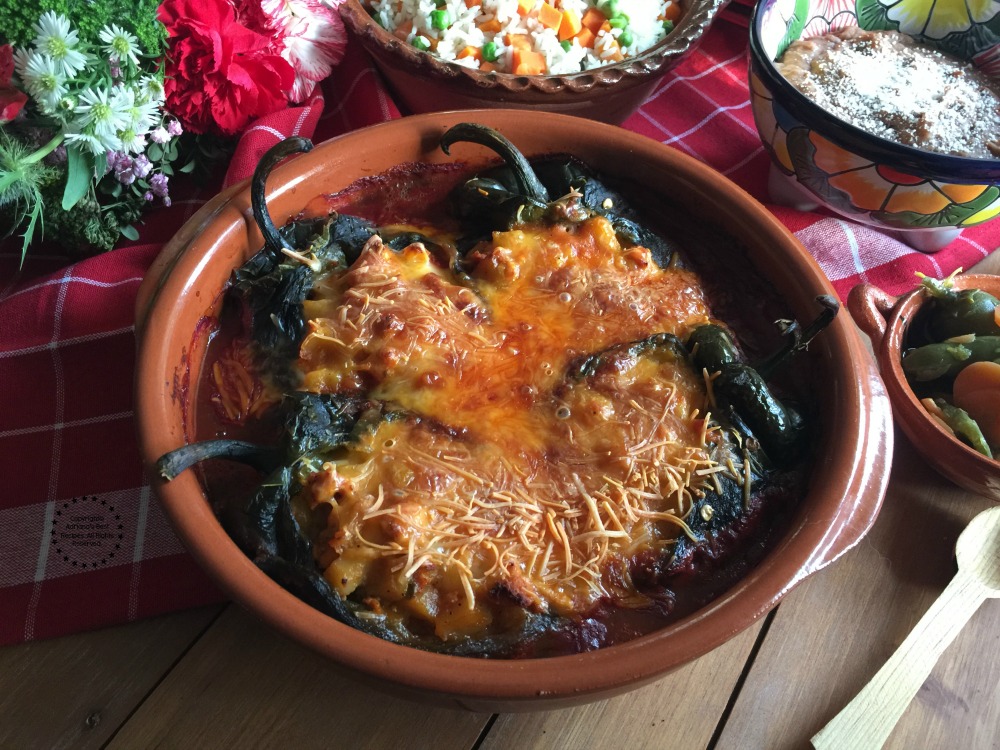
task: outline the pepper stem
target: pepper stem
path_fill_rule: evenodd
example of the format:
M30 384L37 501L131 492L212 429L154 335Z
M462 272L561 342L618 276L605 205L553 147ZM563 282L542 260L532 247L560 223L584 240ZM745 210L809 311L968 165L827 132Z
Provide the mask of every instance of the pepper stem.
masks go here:
M309 139L298 137L291 137L280 142L267 151L260 160L254 172L251 183L251 201L254 218L263 235L266 246L274 252L288 251L297 252L296 248L283 237L277 230L266 206L266 181L271 171L285 158L296 153L306 153L312 150L313 144Z
M459 123L451 128L442 135L439 146L446 155L450 155L449 147L456 142L470 142L487 147L502 157L512 172L522 196L544 204L550 202L548 192L538 178L527 159L511 142L494 129L475 123Z
M792 321L786 324L782 332L788 340L781 348L754 366L758 374L765 379L793 353L806 349L809 343L824 329L833 321L840 308L840 303L830 295L819 295L815 300L824 308L803 332L796 321Z

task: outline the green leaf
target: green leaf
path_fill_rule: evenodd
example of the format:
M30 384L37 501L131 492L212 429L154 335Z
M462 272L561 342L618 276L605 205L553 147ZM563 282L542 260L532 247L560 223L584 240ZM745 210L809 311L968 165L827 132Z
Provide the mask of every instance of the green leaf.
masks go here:
M185 174L193 172L197 165L196 159L191 159L191 160L181 167L180 167L178 171Z
M134 241L139 239L139 234L136 228L132 225L126 225L120 229L120 234L130 240Z
M62 208L65 212L71 209L86 195L90 188L94 171L92 159L89 155L82 152L76 146L71 145L67 146L67 176L66 185L62 200Z
M161 144L153 143L146 148L146 156L152 161L159 161L163 155L163 150Z

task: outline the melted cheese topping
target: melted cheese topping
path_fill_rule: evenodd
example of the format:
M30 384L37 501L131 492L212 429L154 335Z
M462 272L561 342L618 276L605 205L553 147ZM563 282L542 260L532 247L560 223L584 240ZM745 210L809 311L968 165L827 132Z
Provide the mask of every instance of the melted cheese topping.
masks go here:
M442 638L478 634L509 625L510 608L569 615L586 613L601 599L632 607L642 603L629 579L629 562L642 552L668 553L696 496L718 486L717 472L728 472L741 482L742 466L724 451L710 417L704 379L665 350L632 357L625 351L610 353L590 378L568 379L567 367L581 357L665 331L683 338L710 316L696 277L685 269L660 269L642 247L622 250L608 221L596 217L576 226L533 227L495 234L492 245L475 249L477 261L471 283L438 266L420 243L397 254L374 236L346 274L319 284L304 309L309 323L300 358L305 390L320 392L362 391L412 416L383 420L363 438L306 479L308 501L332 508L316 554L328 580L341 595L363 600L374 613L424 623Z

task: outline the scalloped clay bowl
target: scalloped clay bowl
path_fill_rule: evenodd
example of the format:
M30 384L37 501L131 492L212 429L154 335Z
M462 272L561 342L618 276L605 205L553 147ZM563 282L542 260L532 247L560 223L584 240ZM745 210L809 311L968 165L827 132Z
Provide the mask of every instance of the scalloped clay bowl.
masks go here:
M821 205L850 219L896 234L915 249L927 252L937 251L955 239L963 228L993 219L1000 211L1000 160L962 157L924 151L879 138L832 116L791 85L773 65L792 41L815 37L850 26L904 32L929 46L975 64L994 81L1000 81L997 4L974 11L956 5L953 13L931 0L909 0L905 3L891 3L886 0L761 0L755 8L750 29L750 96L757 130L772 160L769 185L772 200L807 211Z
M623 122L646 100L663 75L695 47L725 0L692 0L683 3L684 13L672 32L662 41L636 57L588 71L573 74L528 76L494 72L488 73L445 61L400 40L378 25L358 0L344 0L340 7L340 13L347 27L370 55L396 96L411 113L480 108L507 108L534 109L578 116L616 124Z
M151 481L182 541L229 595L278 630L385 689L447 705L486 711L549 709L605 698L650 682L718 646L763 616L798 582L833 561L859 541L873 523L886 488L892 449L890 407L872 360L848 316L841 314L804 355L809 372L821 373L814 382L820 422L814 464L807 491L760 562L730 589L701 609L667 627L622 644L575 655L519 660L484 660L434 654L386 642L353 629L318 612L271 581L233 543L216 520L195 471L186 471L170 483L151 475ZM644 164L642 190L635 193L694 217L697 240L714 231L741 250L765 285L782 292L779 303L797 317L814 316L816 295L833 293L826 277L794 237L756 201L709 167L650 139L589 120L542 113L492 110L408 117L331 140L281 166L269 177L269 210L279 226L316 199L405 162L453 163L456 158L475 168L491 162L495 155L476 145L457 144L448 158L436 147L441 134L455 122L478 122L498 129L528 155L571 152L609 179L635 184L631 164ZM167 247L143 282L138 304L137 416L143 458L148 468L163 454L184 444L196 430L191 423L205 344L206 320L216 315L220 294L232 271L263 245L251 216L249 191L245 185L216 197L194 216Z
M919 453L941 474L961 487L1000 502L1000 462L987 458L962 442L928 413L908 385L901 363L902 349L909 324L929 297L918 289L896 298L871 285L863 284L852 289L848 302L849 310L861 329L871 338L882 378L888 391L896 421ZM954 284L956 289L978 288L1000 297L1000 275L958 275Z

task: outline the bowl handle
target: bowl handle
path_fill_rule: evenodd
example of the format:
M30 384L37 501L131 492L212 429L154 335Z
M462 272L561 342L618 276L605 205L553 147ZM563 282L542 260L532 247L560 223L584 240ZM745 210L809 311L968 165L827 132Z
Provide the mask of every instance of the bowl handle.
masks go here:
M872 284L861 284L854 287L849 293L847 306L857 325L871 338L873 349L878 347L887 330L887 320L897 302L898 298L888 294Z

